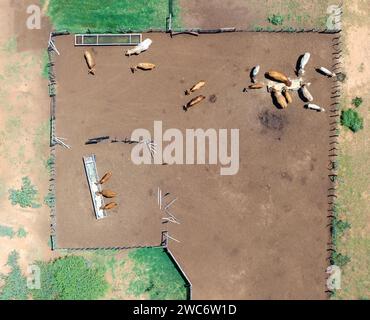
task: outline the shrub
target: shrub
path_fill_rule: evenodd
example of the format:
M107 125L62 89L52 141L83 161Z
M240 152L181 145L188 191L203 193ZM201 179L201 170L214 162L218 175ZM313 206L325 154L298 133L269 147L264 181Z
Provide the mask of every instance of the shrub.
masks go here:
M358 107L362 104L363 100L361 97L354 97L356 98L352 99L352 106L353 104L356 108Z
M42 262L38 263L41 270L41 289L32 291L32 294L35 299L50 300L92 300L100 298L104 296L108 288L108 284L105 278L105 267L95 267L89 264L85 258L78 256L67 256L48 263Z
M23 208L29 207L34 208L38 208L41 206L37 201L38 192L35 186L32 185L30 179L27 177L23 177L22 180L22 185L20 190L10 189L9 192L9 200L11 200L12 205L16 205L18 204Z
M45 166L49 173L50 175L53 166L55 163L54 157L50 156L46 162L45 161Z
M0 300L27 300L29 293L27 286L27 281L25 277L24 277L18 264L19 254L15 251L13 251L9 254L7 264L11 269L10 273L5 276L1 275L1 277L4 281L4 285L0 290Z
M345 231L351 227L351 225L346 221L335 219L332 226L331 230L332 234L332 240L335 245L336 245L337 241L337 239L343 235Z
M19 228L17 232L17 236L20 238L25 238L27 235L28 234L26 230L22 227L20 228Z
M351 131L356 132L362 129L363 129L363 119L356 111L352 109L347 109L349 110L342 111L341 118L341 124L346 127L350 129Z
M269 15L268 20L269 22L274 25L282 25L284 20L283 16L275 14L274 14L270 16Z
M13 229L13 228L1 225L0 226L0 237L7 237L12 238L14 237L15 233Z
M342 267L347 264L347 263L351 261L349 257L345 255L340 254L342 253L333 252L331 256L331 264L336 265L340 267Z
M51 208L52 207L55 205L55 197L53 193L51 192L49 192L44 198L44 203Z

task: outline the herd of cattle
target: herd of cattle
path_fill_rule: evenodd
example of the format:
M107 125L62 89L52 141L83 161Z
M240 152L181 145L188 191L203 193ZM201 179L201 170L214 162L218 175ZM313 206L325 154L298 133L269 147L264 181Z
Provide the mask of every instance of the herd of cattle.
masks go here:
M311 83L305 83L302 79L302 77L305 73L305 68L310 59L310 53L306 52L299 59L297 66L296 75L300 77L292 80L282 72L271 70L265 73L265 78L270 80L267 84L264 82L257 82L257 77L261 67L258 65L253 68L250 75L252 83L249 87L249 89L261 89L267 86L267 92L271 94L273 100L279 108L284 109L294 101L290 92L298 91L301 98L306 103L305 108L322 112L326 110L318 105L311 103L314 99L308 88ZM149 49L152 43L152 40L148 38L143 41L133 48L126 51L126 56L137 55ZM95 75L95 70L96 62L93 52L86 50L84 56L87 63L89 74ZM147 62L142 62L130 68L133 74L138 70L142 70L146 71L153 70L156 66L155 64ZM202 102L206 97L202 95L198 95L183 106L184 111ZM194 92L200 89L205 85L205 81L202 80L197 83L191 88L185 91L185 95L189 95ZM319 67L315 70L328 77L334 77L337 75L324 67Z
M325 109L315 104L311 103L314 99L308 88L312 83L305 83L302 79L302 77L305 73L305 68L310 58L310 53L306 52L298 59L296 74L299 78L292 80L283 73L281 72L272 70L265 73L265 78L272 80L267 84L267 92L271 93L273 99L280 108L283 109L287 108L289 104L291 104L293 100L290 92L294 91L298 91L301 98L306 103L305 108L315 110L323 113ZM258 65L253 67L250 75L252 83L249 87L249 89L263 89L266 85L264 82L257 82L257 76L260 70L260 66ZM334 77L337 75L324 67L319 67L315 69L320 73L328 77Z
M105 198L113 198L117 196L117 193L111 190L107 189L104 189L101 191L96 192L96 194L104 197ZM112 174L111 172L108 172L103 175L103 176L96 184L101 185L105 183L111 178ZM109 210L117 207L118 206L116 202L110 202L99 208L102 210Z

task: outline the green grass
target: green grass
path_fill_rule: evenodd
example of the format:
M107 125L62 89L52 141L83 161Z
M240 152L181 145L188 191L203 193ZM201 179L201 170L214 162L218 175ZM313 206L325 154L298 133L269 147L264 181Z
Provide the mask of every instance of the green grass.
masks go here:
M17 49L17 40L15 36L14 36L10 38L6 41L6 43L2 46L1 50L9 54L13 54L16 53Z
M11 269L10 273L6 275L0 275L4 282L4 285L0 289L0 300L26 300L29 295L29 291L27 287L27 283L26 279L22 273L18 263L19 256L16 251L13 251L9 254L7 264Z
M83 33L87 31L101 33L114 32L121 32L125 30L144 30L150 28L156 28L165 29L166 25L166 19L169 13L168 0L122 0L118 1L106 0L67 0L63 1L55 0L50 0L48 13L56 30L67 30L74 33Z
M22 180L22 184L21 189L18 190L14 189L10 189L9 192L9 201L10 199L12 205L16 205L18 204L23 208L29 207L34 208L38 208L41 206L38 201L38 192L35 186L32 185L30 179L27 177L23 177Z
M186 293L185 284L182 278L162 248L146 248L144 249L138 249L130 252L129 257L134 263L133 271L135 275L129 286L128 293L137 297L143 295L148 295L150 299L157 300L175 299L182 300L186 299Z
M48 53L49 52L45 51L42 56L41 63L41 74L42 78L47 79L48 79L49 75L49 58Z

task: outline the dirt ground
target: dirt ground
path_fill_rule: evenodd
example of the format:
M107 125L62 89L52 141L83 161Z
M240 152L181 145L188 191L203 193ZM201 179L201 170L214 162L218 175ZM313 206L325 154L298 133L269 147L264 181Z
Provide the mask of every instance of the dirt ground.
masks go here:
M179 2L180 8L180 20L183 27L190 28L201 28L205 29L209 28L232 27L243 29L253 30L257 27L275 27L268 22L268 17L273 14L281 15L284 20L282 25L276 26L279 28L289 27L302 28L316 28L325 26L326 16L326 10L329 4L327 0L300 1L292 0L247 0L213 0L210 4L210 1L188 0L174 0Z
M312 83L311 89L316 103L327 108L330 104L330 91L331 81L315 72L313 66L320 65L332 66L331 47L332 36L320 34L267 34L237 33L233 34L203 35L199 37L181 36L171 39L163 34L150 34L153 44L149 51L139 56L125 57L122 48L94 48L97 62L96 77L88 75L83 56L83 48L73 48L73 37L60 37L55 41L61 54L55 63L58 83L57 110L57 135L66 138L71 150L57 148L57 242L60 247L67 247L140 244L160 241L160 215L156 202L156 191L158 186L178 199L172 210L182 224L169 226L170 235L178 239L181 243L170 242L170 247L193 284L193 298L198 299L325 299L325 286L326 250L329 237L326 219L328 178L329 113L316 113L303 108L303 102L295 95L294 102L287 110L278 110L272 105L270 96L264 91L242 92L249 82L248 74L252 65L261 64L262 72L272 69L283 70L293 78L297 57L305 51L311 52L310 66L306 72L305 79ZM177 128L184 132L185 128L240 128L240 170L236 176L219 176L219 165L147 165L135 166L130 159L131 146L122 144L102 144L85 146L84 142L89 138L105 135L121 138L128 137L135 128L145 128L153 132L153 120L163 120L163 129ZM114 171L108 186L119 193L119 208L103 221L95 221L92 214L92 206L83 169L82 156L95 153L100 174L107 170ZM202 94L217 96L215 104L208 101L185 113L181 107L188 100L182 92L201 78L208 82ZM150 72L131 73L129 67L143 61L155 63L158 67Z
M28 30L25 23L28 16L26 12L27 6L38 2L29 0L17 1L1 0L0 5L0 26L2 31L0 35L0 140L0 225L12 228L15 232L22 227L27 233L26 238L12 237L1 237L0 246L0 273L5 273L10 270L5 266L9 253L15 249L20 255L20 266L25 274L28 266L36 260L42 260L46 261L58 255L47 247L50 233L49 208L44 205L38 209L23 209L18 206L12 206L8 198L8 188L20 188L22 177L28 176L33 184L38 188L41 202L48 191L48 173L45 167L45 162L49 155L48 140L49 98L47 92L47 81L41 78L42 54L48 38L49 28L47 22L43 17L41 30Z

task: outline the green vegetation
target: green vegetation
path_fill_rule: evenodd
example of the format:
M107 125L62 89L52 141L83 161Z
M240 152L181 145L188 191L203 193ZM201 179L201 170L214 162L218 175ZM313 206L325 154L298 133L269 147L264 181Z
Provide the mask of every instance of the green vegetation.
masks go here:
M55 204L55 197L53 193L51 192L49 192L44 198L44 203L50 208L52 208Z
M6 275L0 275L1 279L4 281L4 285L0 289L0 300L24 300L28 298L29 292L26 279L22 274L21 270L18 264L19 254L15 251L13 251L9 254L7 264L11 269L10 273Z
M268 20L271 24L276 25L282 25L284 21L284 17L281 15L277 14L273 14L268 17Z
M340 267L342 267L344 266L352 260L347 256L340 253L334 252L333 252L331 256L331 264L336 265Z
M0 237L7 237L11 239L15 236L16 236L19 238L23 238L27 236L27 233L23 227L19 228L18 231L15 232L13 228L8 226L0 225Z
M20 228L19 228L17 232L17 236L20 238L25 238L27 235L28 234L26 230L22 227Z
M352 105L353 105L357 108L363 103L363 99L360 97L354 97L356 98L352 99L352 103L351 101Z
M44 79L48 79L49 75L49 58L48 53L49 52L45 51L42 56L41 67L42 65L41 75Z
M12 54L16 52L17 50L17 40L15 36L9 38L7 42L2 46L2 51L6 52L7 53Z
M107 0L73 0L65 1L51 0L49 5L48 12L56 30L66 30L76 33L92 32L103 33L110 32L114 33L126 30L134 30L138 31L150 28L158 28L165 29L166 23L166 19L169 13L168 0L134 0L136 1L126 0L115 1Z
M363 129L363 119L358 113L358 112L352 109L346 109L348 110L343 110L341 116L341 124L346 127L350 129L351 131L356 132L362 129Z
M137 297L144 294L148 295L150 299L160 300L171 299L177 299L181 300L186 299L186 290L184 281L163 249L157 248L146 248L142 249L138 249L130 252L129 257L134 263L133 271L135 275L129 286L128 292Z
M29 207L34 208L38 208L41 206L38 202L37 200L38 194L36 187L32 185L30 179L27 177L23 177L22 180L22 185L20 190L10 189L9 192L9 200L11 200L12 205L16 205L18 204L23 208Z
M14 230L13 229L13 228L6 226L0 225L0 237L6 237L13 238L15 234Z
M108 289L108 284L105 279L105 268L92 265L88 260L80 256L65 256L67 257L60 258L49 263L39 262L38 264L41 270L41 288L37 290L32 290L33 299L50 300L92 300L104 297Z
M52 168L55 163L55 161L54 157L50 156L46 161L45 164L46 170L47 168L49 175L51 172Z

